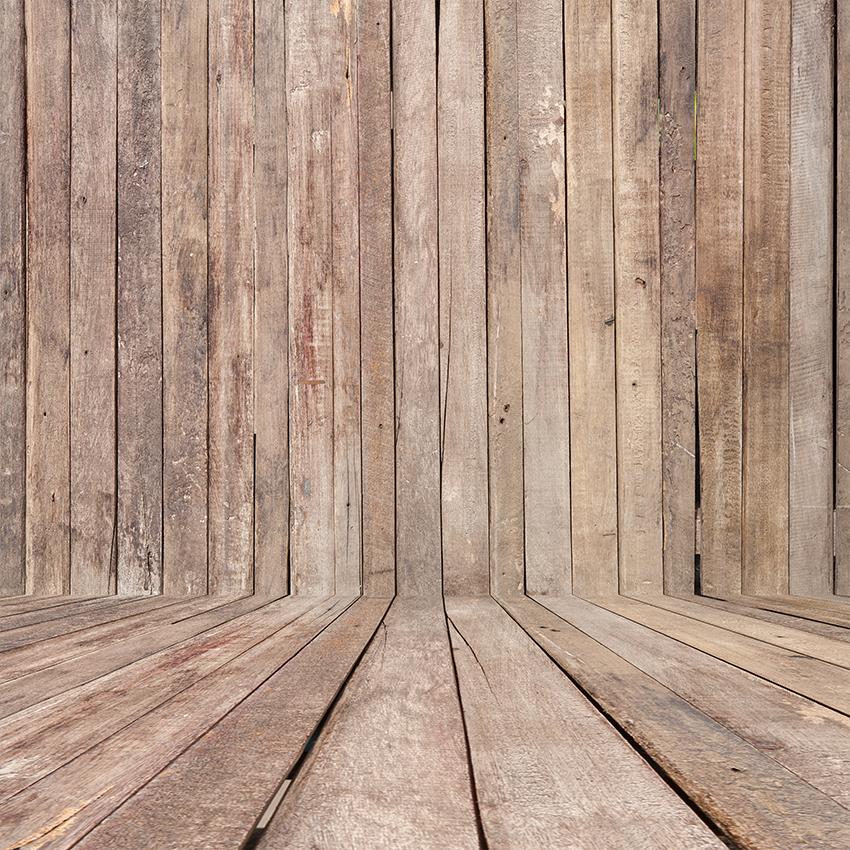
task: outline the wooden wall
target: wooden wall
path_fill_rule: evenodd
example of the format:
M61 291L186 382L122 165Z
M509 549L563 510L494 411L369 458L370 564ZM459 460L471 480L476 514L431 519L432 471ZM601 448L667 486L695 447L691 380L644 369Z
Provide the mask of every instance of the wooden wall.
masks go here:
M850 14L830 0L581 0L71 0L0 0L0 592L54 594L365 591L372 594L579 593L690 592L698 578L705 593L850 593Z

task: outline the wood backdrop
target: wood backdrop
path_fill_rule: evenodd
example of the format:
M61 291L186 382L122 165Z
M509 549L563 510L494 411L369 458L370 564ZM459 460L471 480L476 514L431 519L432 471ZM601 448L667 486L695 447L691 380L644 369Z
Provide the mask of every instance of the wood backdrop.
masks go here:
M435 593L522 592L595 594L693 590L697 552L701 587L707 593L850 593L850 10L837 0L712 0L585 0L0 0L0 592L41 594L301 592Z

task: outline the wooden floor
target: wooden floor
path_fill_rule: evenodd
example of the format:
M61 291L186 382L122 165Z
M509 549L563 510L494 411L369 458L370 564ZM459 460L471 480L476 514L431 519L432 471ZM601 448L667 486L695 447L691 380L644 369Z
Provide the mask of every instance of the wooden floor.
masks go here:
M15 848L263 848L546 848L683 850L731 847L779 850L848 850L850 842L850 603L779 599L625 598L407 598L246 596L241 598L11 598L0 602L0 848Z

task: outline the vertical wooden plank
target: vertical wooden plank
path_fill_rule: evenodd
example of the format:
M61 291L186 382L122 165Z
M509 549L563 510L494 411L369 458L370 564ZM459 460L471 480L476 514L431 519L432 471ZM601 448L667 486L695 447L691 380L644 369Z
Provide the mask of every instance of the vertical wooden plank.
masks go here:
M160 3L155 0L119 0L118 11L118 369L118 567L117 585L119 594L159 593L162 586L162 373L160 138Z
M713 4L700 4L698 12L698 90L696 224L697 323L697 366L700 433L702 529L701 548L701 580L703 592L710 596L741 592L741 513L742 313L743 237L744 5L737 0L722 0Z
M518 95L517 12L515 0L489 0L485 3L486 107L488 328L489 511L491 589L498 597L522 594L525 586L523 452L522 323L520 208L520 169Z
M442 412L441 457L442 553L445 594L470 596L489 593L488 555L486 265L484 131L484 55L483 4L457 0L442 0L439 19L438 122L441 408Z
M93 596L115 593L116 446L115 385L116 203L117 37L117 0L73 0L71 28L71 209L70 213L71 345L70 380L71 489L71 592L76 595Z
M659 71L661 126L660 172L660 212L662 345L662 437L664 588L669 594L693 593L694 587L696 441L696 379L694 221L695 206L694 111L696 76L696 0L659 0Z
M25 92L24 5L18 0L1 0L0 15L4 23L0 30L0 207L3 211L0 221L0 495L0 596L21 595L25 589L26 380L25 370L26 312L24 253L26 157L25 150Z
M287 150L285 19L284 4L273 0L258 0L254 3L255 23L254 66L255 88L255 138L254 171L256 226L254 297L255 307L254 350L254 425L256 440L254 543L254 588L256 593L277 594L288 590L289 521L288 380L288 310L286 205L288 157Z
M570 395L573 591L581 597L618 591L616 398L615 364L614 247L613 225L611 29L610 5L592 0L566 0L565 11L566 116L568 256Z
M358 593L361 587L362 527L361 497L362 491L361 468L360 323L358 160L356 25L353 0L338 0L329 6L333 19L326 51L330 62L332 203L333 369L333 458L335 591L339 593Z
M253 6L236 0L210 0L209 13L209 359L209 592L226 594L250 591L253 586L253 499L254 481L253 366L253 245L254 233L253 168L254 117L253 76Z
M745 61L744 220L743 374L743 501L742 588L745 593L785 594L788 590L788 555L789 339L790 91L790 0L747 0Z
M383 597L393 596L395 589L395 489L392 228L392 155L390 55L390 0L360 0L356 8L358 33L357 45L358 61L357 75L359 130L359 204L361 315L361 350L363 566L363 589L365 594Z
M830 0L792 0L791 71L790 302L790 447L789 592L807 596L831 594L833 587L833 346L833 229L834 177L834 6Z
M70 525L69 382L69 298L70 88L70 4L46 0L26 0L27 132L27 407L26 534L27 592L45 595L68 592L70 580Z
M571 547L570 541L570 411L567 344L566 213L564 162L564 68L563 13L561 0L535 0L519 7L517 30L519 120L522 341L526 587L529 593L554 594L570 592ZM610 52L607 59L610 74Z
M162 190L163 388L163 513L164 593L171 595L199 595L207 591L207 170L207 5L186 0L164 0L162 7Z
M441 592L440 457L440 403L439 370L437 207L436 51L434 0L393 0L394 159L394 191L396 358L396 490L398 592L402 595L436 595Z
M289 241L290 477L291 522L290 539L290 582L293 593L330 593L334 587L333 399L332 178L331 169L330 98L326 81L327 64L323 61L333 18L327 7L304 0L290 0L286 7L287 98L289 169L288 231Z
M658 25L656 0L613 0L612 11L613 120L617 418L619 566L619 588L624 593L660 593L663 588L662 497L661 340L659 197L658 72Z

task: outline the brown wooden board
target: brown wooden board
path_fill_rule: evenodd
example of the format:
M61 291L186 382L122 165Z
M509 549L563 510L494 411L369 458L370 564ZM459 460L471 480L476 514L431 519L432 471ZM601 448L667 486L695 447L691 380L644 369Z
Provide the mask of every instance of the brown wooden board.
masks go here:
M836 598L832 600L826 600L798 597L760 597L732 596L729 600L755 607L790 614L819 622L842 626L850 628L850 606L847 601Z

